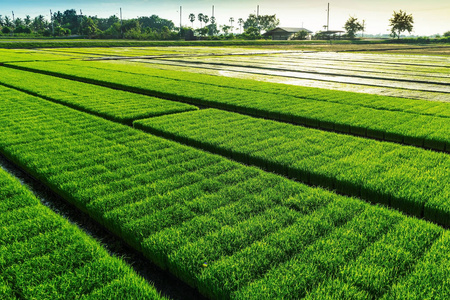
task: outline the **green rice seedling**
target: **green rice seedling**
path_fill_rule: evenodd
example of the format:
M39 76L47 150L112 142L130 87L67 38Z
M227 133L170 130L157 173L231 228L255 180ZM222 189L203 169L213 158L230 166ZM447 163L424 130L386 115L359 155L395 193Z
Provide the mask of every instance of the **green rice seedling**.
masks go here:
M122 291L123 299L134 299L124 291L130 290L134 295L144 295L150 299L162 299L158 292L150 285L138 276L122 261L112 256L95 241L74 225L41 204L30 191L17 180L4 171L0 169L0 191L3 209L0 213L0 230L2 238L0 244L0 294L3 299L11 299L19 298L30 299L62 299L86 297L96 289L100 289L113 281L117 289ZM108 290L97 290L96 295L102 298L107 298L115 294Z
M298 124L362 136L395 142L419 145L444 152L449 141L448 103L436 104L418 100L410 100L354 93L322 90L297 87L285 87L278 92L273 92L275 84L267 83L252 83L238 79L227 79L234 83L218 83L218 81L228 82L220 77L208 76L200 76L205 82L198 79L193 81L176 79L171 75L175 71L160 71L169 75L156 76L152 73L154 69L143 67L137 67L136 71L128 72L126 65L121 65L98 62L76 62L56 66L48 63L17 63L14 67L41 72L121 89L174 100L239 112L277 120L286 120ZM436 106L442 108L440 113L431 113ZM367 97L363 104L352 100ZM430 113L423 113L423 107L430 108ZM190 73L186 77L192 78L196 76ZM150 88L148 84L149 80L154 83ZM423 128L418 133L417 128ZM402 107L409 107L405 111ZM424 122L429 125L423 127Z
M422 257L437 238L442 235L442 229L437 226L408 218L397 224L388 234L368 248L353 262L348 265L342 267L339 276L341 279L362 290L368 291L373 297L379 297L388 291L390 287L394 283L400 278L406 276L412 270L408 267Z
M134 122L141 129L151 128L162 132L167 131L176 136L181 135L186 139L196 141L198 145L211 144L206 150L219 149L232 154L232 158L241 162L255 165L275 173L291 177L311 185L325 187L347 195L359 197L375 203L379 203L393 207L412 215L422 216L429 201L433 201L436 213L427 213L431 220L445 225L450 217L441 213L447 211L443 200L448 190L445 184L448 180L446 173L450 165L448 155L400 145L316 130L268 120L264 120L213 109L160 117ZM192 125L193 120L198 120L199 124L207 120L208 127L201 130ZM443 206L440 214L437 205ZM229 126L228 121L239 126ZM191 125L184 126L185 122Z
M283 296L288 299L311 294L317 289L332 285L335 294L361 295L339 276L343 267L355 263L362 254L394 236L399 240L395 247L418 249L417 260L390 260L396 278L387 280L380 276L376 285L384 290L378 294L391 290L421 266L421 259L427 259L430 265L438 265L440 254L428 255L426 250L439 251L440 238L436 236L436 226L425 226L417 231L421 244L416 246L413 233L388 235L408 218L397 212L317 188L313 188L277 175L250 167L119 124L19 92L11 92L16 97L0 99L0 126L3 130L0 152L25 170L119 236L150 259L196 287L205 295L214 298L254 298ZM0 275L3 294L18 290L10 281L35 284L21 288L27 297L50 298L67 293L69 298L99 298L118 295L151 295L150 290L141 286L139 280L127 281L120 289L118 280L132 278L106 258L107 254L88 238L86 246L80 245L84 239L78 236L63 243L68 247L60 249L60 242L36 245L22 255L9 255L9 250L26 248L19 243L26 242L35 244L64 232L61 222L54 222L45 214L34 214L22 204L16 215L4 206L5 219L0 217L5 234L0 237L0 264L8 272ZM410 180L420 172L414 170L440 169L422 174L444 182L446 154L405 147L398 151L395 144L380 143L373 147L347 139L326 139L327 133L304 129L297 131L279 127L279 123L251 118L242 135L233 133L233 140L245 146L245 137L256 128L254 136L265 134L272 139L250 139L250 150L263 153L271 142L287 145L276 154L270 150L278 163L285 153L290 165L300 157L305 171L309 165L315 173L333 167L347 170L343 176L352 168L358 171L357 179L373 189L404 197L410 187L398 176L402 167L412 169ZM376 161L371 169L373 176L364 181L364 165L369 159ZM26 266L36 269L39 265L48 266L49 271L35 276ZM416 153L421 162L411 161L396 167L406 157ZM207 123L218 134L224 125L214 125L214 114ZM437 288L429 287L429 293L437 293L443 280L437 282ZM209 141L226 145L226 139L213 138ZM391 176L393 183L382 177L385 173ZM401 182L403 188L397 191L393 188ZM87 250L72 255L75 248ZM297 153L292 141L299 141ZM50 270L57 272L59 277L50 275ZM236 124L244 124L240 115ZM258 125L267 122L267 130ZM52 266L50 261L58 261L58 265ZM227 122L234 119L228 113ZM183 123L179 114L176 122ZM24 216L33 217L28 222Z
M54 102L59 103L118 122L126 124L131 124L133 120L149 117L197 109L196 107L186 104L116 90L70 80L53 77L46 75L4 68L0 68L0 84L20 90L28 93Z
M337 228L328 235L316 241L293 256L293 258L283 263L277 268L270 271L261 279L254 281L238 290L234 297L238 299L244 297L259 298L264 296L271 298L280 298L282 297L292 299L306 296L308 290L332 276L336 274L342 264L354 258L369 244L385 234L391 226L395 225L401 218L399 214L386 213L382 214L375 213L374 208L369 208L350 219L349 222L342 226Z
M411 269L409 274L403 277L397 282L380 299L424 299L426 298L445 299L450 296L449 281L448 277L450 253L449 249L450 245L450 239L449 232L445 231L436 241L419 261L415 267Z

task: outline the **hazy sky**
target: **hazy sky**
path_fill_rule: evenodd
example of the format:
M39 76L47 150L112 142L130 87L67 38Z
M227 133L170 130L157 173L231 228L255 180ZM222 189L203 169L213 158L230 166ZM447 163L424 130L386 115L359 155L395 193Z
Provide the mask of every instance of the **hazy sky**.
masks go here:
M216 21L221 25L228 24L229 17L246 19L249 14L256 13L257 5L260 5L260 14L276 14L281 21L280 26L293 27L304 27L315 32L321 30L327 21L327 3L330 2L330 30L341 30L349 16L354 16L361 20L365 20L367 33L377 34L389 33L389 19L392 15L394 10L402 10L413 15L415 21L413 35L430 35L450 31L450 0L379 0L375 1L361 0L335 0L331 1L323 0L307 1L295 0L258 0L228 0L224 1L204 0L134 0L128 1L112 0L44 1L18 0L14 1L0 0L0 15L6 15L11 16L13 10L16 17L22 18L28 14L33 17L41 14L49 18L49 10L56 11L70 9L82 10L84 15L96 15L100 17L107 17L114 14L119 15L119 9L122 8L124 19L155 14L163 18L170 19L178 26L180 22L179 6L182 6L182 25L190 26L188 18L189 13L212 15L212 8L214 4ZM197 20L193 27L199 27Z

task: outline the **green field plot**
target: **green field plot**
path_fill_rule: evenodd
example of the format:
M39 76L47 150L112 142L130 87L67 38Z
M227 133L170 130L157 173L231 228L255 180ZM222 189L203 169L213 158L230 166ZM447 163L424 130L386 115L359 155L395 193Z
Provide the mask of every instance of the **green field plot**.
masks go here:
M82 55L70 53L71 54L63 53L49 53L41 51L35 50L15 50L3 49L2 50L0 46L0 63L14 62L35 61L58 61L69 60L83 57Z
M295 178L306 183L334 189L344 194L358 196L373 202L383 203L420 217L424 215L427 219L450 226L450 203L448 199L450 183L448 175L450 171L450 158L447 154L339 134L321 131L273 121L254 118L234 113L210 109L190 113L178 114L135 122L135 127L193 145L217 153L222 153L244 163L253 164L289 177Z
M237 51L250 53L255 51L242 49L217 47L194 47L189 47L117 47L113 47L105 48L107 47L95 48L68 48L46 49L42 49L42 51L49 52L53 52L57 54L64 53L69 53L82 54L87 56L112 58L117 57L133 57L156 56L178 56L201 55L222 54L233 53Z
M96 61L68 61L61 63L61 69L71 69L75 66L91 69L96 69L162 78L178 80L185 82L200 83L204 85L208 85L226 87L230 87L235 89L262 92L270 94L290 96L297 98L358 106L382 110L407 112L416 114L446 117L450 117L450 104L437 102L424 101L411 99L390 97L377 95L339 91L272 83L218 76L207 75L188 72L174 71L159 69L157 65L147 65L130 61L119 61L106 62ZM56 70L50 64L46 64L50 71ZM38 66L38 64L30 64L26 66Z
M376 297L401 296L420 279L423 296L446 300L450 295L446 274L450 271L448 262L449 232L436 225L405 216L394 210L370 205L360 200L341 196L319 188L313 188L261 170L250 167L119 124L6 88L0 88L2 95L0 102L0 126L2 130L0 152L121 237L161 267L168 270L212 299L259 299L263 296L282 296L286 299L296 299L310 295L325 293L335 298L347 292ZM375 261L370 254L380 248L387 261ZM373 278L373 282L361 282L360 278ZM436 277L426 277L436 269Z
M18 66L66 77L107 86L136 92L200 105L241 112L252 115L330 130L356 135L401 143L443 151L450 151L450 128L448 104L417 101L403 102L406 110L374 108L357 105L331 102L309 98L301 98L288 95L277 94L252 90L247 90L226 86L220 86L197 82L190 82L180 79L170 79L128 72L126 66L114 66L117 70L96 69L96 65L105 65L105 63L85 62L78 64L57 64L35 62L37 63L17 63ZM419 113L419 106L423 106L424 113ZM361 94L350 94L357 99ZM387 102L386 98L381 97L380 102ZM190 78L190 73L183 73L185 77ZM320 95L320 90L316 89L310 93L315 92ZM392 97L391 102L398 101ZM328 97L324 95L318 97Z
M131 93L65 79L7 68L0 68L0 84L21 90L34 95L56 102L118 122L131 125L132 121L137 119L198 109L197 107L182 103Z
M77 299L81 297L85 299L163 299L156 290L136 274L120 259L113 257L94 240L63 218L41 204L39 200L16 179L0 168L0 298L5 299Z

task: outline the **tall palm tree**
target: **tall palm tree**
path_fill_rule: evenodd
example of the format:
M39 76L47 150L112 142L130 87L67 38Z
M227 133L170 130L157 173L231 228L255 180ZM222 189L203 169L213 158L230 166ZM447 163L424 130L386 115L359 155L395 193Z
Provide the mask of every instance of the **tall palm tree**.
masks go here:
M30 27L30 25L32 21L30 15L26 15L26 18L24 20L26 26L29 27Z
M233 31L233 24L235 21L236 20L232 17L229 18L229 19L231 31Z
M195 20L196 19L195 14L191 13L190 15L189 13L189 19L192 25L192 29L194 27L193 24L193 23Z
M206 25L209 21L210 20L208 16L206 15L203 16L203 20L205 24L205 27Z
M4 19L4 25L7 27L12 27L12 23L10 18L7 16L5 16Z
M201 29L203 27L202 24L202 23L204 19L204 14L203 13L199 13L198 16L198 20L199 20L201 24Z
M240 27L240 33L242 33L242 25L244 24L244 20L241 18L239 18L238 21L238 23Z

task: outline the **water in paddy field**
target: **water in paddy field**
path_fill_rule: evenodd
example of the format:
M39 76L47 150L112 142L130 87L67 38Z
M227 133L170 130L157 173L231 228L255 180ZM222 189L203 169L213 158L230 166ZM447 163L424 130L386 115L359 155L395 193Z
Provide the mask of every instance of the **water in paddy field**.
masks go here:
M245 55L218 55L162 58L156 59L137 59L132 61L143 63L152 64L152 67L165 69L239 78L294 85L373 94L414 99L445 102L450 102L450 59L443 57L408 55L343 53L318 52L309 53L298 52L274 53L264 53Z

